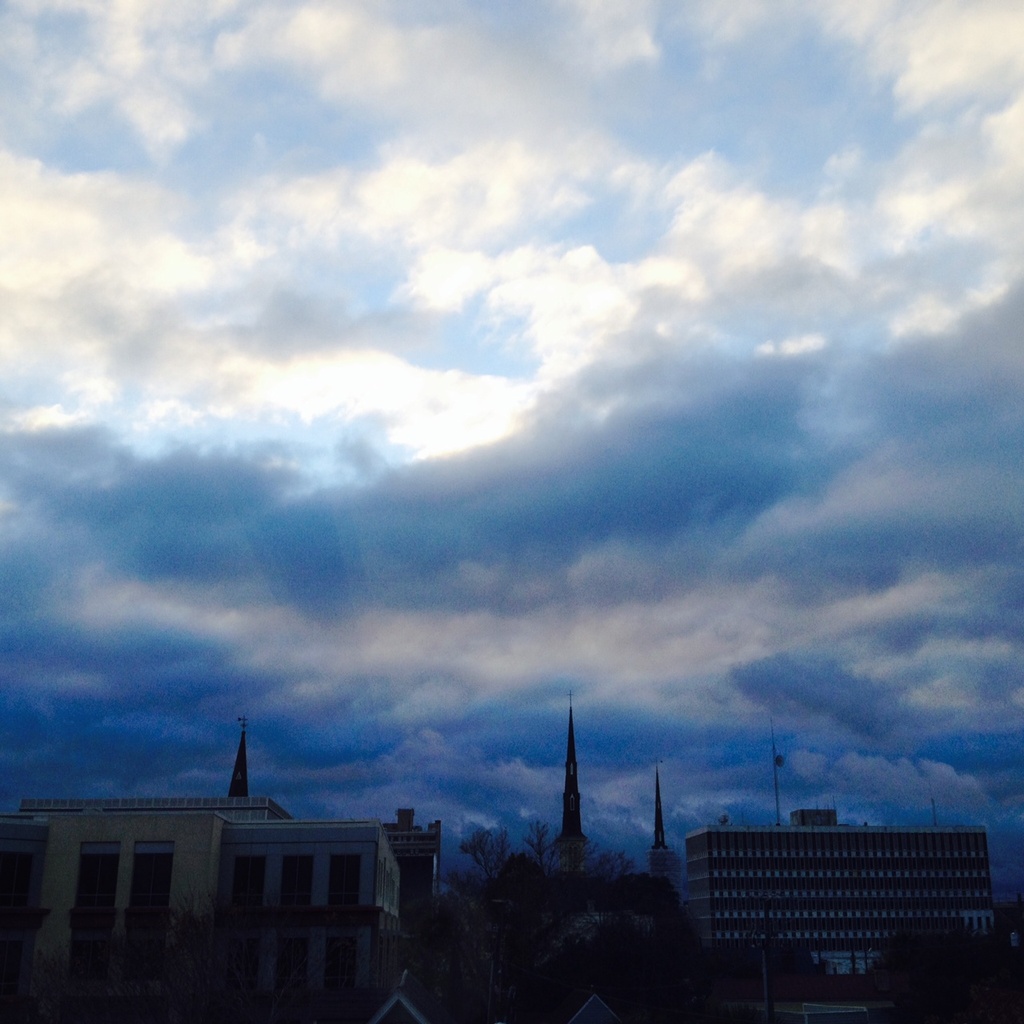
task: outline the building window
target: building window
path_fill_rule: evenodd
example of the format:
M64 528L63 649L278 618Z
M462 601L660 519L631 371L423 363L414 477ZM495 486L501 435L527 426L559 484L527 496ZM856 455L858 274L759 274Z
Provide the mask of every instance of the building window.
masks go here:
M232 901L235 905L248 906L261 906L263 902L265 867L265 856L236 856L235 861L232 894Z
M0 907L15 907L27 905L31 870L32 855L27 853L0 852Z
M312 892L313 857L306 855L290 855L283 857L281 879L281 897L280 901L282 905L310 905Z
M304 989L306 985L306 977L308 958L308 940L303 937L283 937L279 943L276 974L276 989Z
M113 907L115 903L120 843L83 843L81 847L78 886L76 902L79 907Z
M0 940L0 996L12 996L18 994L23 945L22 940Z
M173 843L149 843L140 842L135 844L135 848L130 905L134 907L168 907L170 902L170 890L173 856Z
M125 975L130 980L143 981L158 980L162 973L166 943L162 934L155 936L150 934L148 929L141 933L129 931L125 945Z
M235 941L229 952L227 982L229 988L245 991L254 991L258 988L260 953L260 941L258 937L250 937Z
M331 856L330 865L328 899L328 905L359 905L360 855L355 855L337 855Z
M347 937L328 937L326 948L324 984L325 989L338 989L354 987L356 982L356 939Z
M84 980L106 980L108 975L110 947L109 938L73 934L71 944L70 973L73 978Z

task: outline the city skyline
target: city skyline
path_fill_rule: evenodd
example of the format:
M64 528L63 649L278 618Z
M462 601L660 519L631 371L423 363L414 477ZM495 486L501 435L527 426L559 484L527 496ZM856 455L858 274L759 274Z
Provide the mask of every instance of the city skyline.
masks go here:
M845 822L914 825L939 823L986 826L996 887L1023 890L1024 806L1024 468L1024 10L1003 0L970 3L555 0L367 2L14 0L0 11L0 804L13 808L22 797L221 794L231 770L238 716L247 716L250 787L311 818L390 816L401 806L445 823L445 840L505 824L515 839L536 819L559 823L568 692L575 708L585 835L642 863L651 838L655 765L669 845L709 820L774 821L770 722L779 747L782 808L834 806Z

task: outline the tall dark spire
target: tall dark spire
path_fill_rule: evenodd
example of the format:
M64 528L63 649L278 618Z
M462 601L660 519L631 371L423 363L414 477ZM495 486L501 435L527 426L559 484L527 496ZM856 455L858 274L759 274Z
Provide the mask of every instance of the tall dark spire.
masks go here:
M241 734L233 772L228 795L230 797L245 797L249 795L248 788L246 745L246 734L247 718L243 716L238 719L241 726Z
M656 766L655 818L654 835L654 842L652 849L657 850L668 849L665 837L660 788L660 774Z
M677 894L682 894L682 865L680 857L668 845L665 836L660 787L660 771L656 765L655 790L655 817L654 842L651 848L647 851L648 871L652 878L666 878Z
M563 798L563 812L561 836L565 838L583 837L581 824L580 803L574 733L573 712L570 704Z
M584 850L587 839L582 831L573 717L573 713L570 701L568 733L563 796L563 815L561 832L556 841L559 852L560 867L563 872L572 873L579 873L583 871Z

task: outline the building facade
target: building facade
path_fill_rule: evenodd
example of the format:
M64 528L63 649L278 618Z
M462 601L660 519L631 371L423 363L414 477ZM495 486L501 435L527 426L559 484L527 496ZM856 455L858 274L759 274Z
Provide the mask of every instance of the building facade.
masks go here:
M441 822L438 818L424 827L414 823L414 808L397 809L396 822L383 822L383 827L389 838L397 858L401 874L400 907L404 910L416 903L428 900L438 895L440 883L441 834Z
M65 988L74 1005L85 1006L111 992L156 993L176 957L185 955L185 923L207 925L188 940L203 943L204 984L242 1020L268 1019L285 1003L292 1020L343 1019L344 992L358 989L386 990L397 981L399 866L387 835L379 821L298 821L265 797L100 800L25 800L16 814L0 815L0 995L10 1008Z
M690 912L704 948L741 949L761 941L764 934L766 909L771 940L776 946L808 949L827 957L881 951L897 933L933 935L957 931L986 932L992 928L993 914L987 839L984 828L972 826L932 827L838 826L834 812L797 812L791 816L791 822L814 820L819 823L782 826L717 825L698 829L685 837Z

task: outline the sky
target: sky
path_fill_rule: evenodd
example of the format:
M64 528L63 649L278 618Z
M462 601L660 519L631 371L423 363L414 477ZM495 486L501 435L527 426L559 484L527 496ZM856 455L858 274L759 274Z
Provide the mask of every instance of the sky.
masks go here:
M786 761L779 775L781 809L835 807L841 823L987 825L997 893L1024 887L1024 468L1024 7L1016 0L686 0L329 0L5 0L0 26L0 805L13 810L22 797L226 794L242 714L247 716L250 789L303 816L443 819L447 861L473 828L506 826L515 840L537 819L559 825L569 696L574 710L584 830L599 847L642 859L653 838L653 775L659 766L669 843L727 813L735 823L773 823L771 732Z

